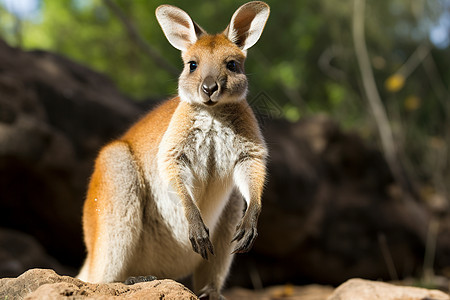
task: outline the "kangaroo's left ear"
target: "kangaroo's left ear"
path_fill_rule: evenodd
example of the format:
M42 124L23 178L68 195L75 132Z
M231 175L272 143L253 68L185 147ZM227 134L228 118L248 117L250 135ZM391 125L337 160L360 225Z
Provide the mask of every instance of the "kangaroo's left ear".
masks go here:
M253 1L240 6L233 15L230 23L223 33L228 37L228 39L234 43L243 50L246 50L254 45L259 39L269 16L270 10L269 6L265 3L260 1Z

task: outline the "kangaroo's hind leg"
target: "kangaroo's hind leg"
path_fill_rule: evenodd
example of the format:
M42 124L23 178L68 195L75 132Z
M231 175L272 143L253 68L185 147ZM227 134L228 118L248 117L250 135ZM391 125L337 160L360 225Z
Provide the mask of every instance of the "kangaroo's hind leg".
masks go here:
M127 270L140 240L143 211L142 204L143 190L143 181L137 164L131 152L128 143L116 141L103 148L97 159L84 208L83 224L88 254L86 261L78 278L92 282L104 282L123 281L128 277Z

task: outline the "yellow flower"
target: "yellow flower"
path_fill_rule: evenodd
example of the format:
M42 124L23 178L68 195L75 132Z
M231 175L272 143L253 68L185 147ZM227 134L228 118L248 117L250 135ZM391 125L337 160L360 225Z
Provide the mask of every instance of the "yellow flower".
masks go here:
M404 106L407 111L413 111L417 110L420 106L421 102L421 99L418 97L414 95L409 95L404 101Z
M405 78L403 75L399 74L392 74L385 82L385 87L388 91L392 92L396 92L403 88L405 82Z

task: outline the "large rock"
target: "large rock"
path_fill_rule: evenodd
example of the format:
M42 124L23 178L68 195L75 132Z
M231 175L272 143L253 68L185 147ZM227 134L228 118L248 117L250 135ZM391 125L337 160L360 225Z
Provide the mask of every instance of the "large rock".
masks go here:
M56 299L109 299L113 298L122 299L168 299L173 300L184 299L193 300L198 299L193 293L181 284L171 280L155 280L150 282L140 283L131 286L120 283L100 284L92 284L67 276L59 276L53 270L34 269L26 272L17 278L12 278L0 279L0 299Z
M37 238L50 254L67 264L80 265L84 250L82 242L81 221L81 208L88 180L96 153L103 144L119 134L136 119L141 112L131 101L119 93L112 83L105 77L78 64L57 55L41 51L26 52L10 47L0 40L0 215L0 226L13 228L27 232Z
M449 295L437 290L431 290L422 288L405 286L398 286L382 282L377 282L359 279L351 279L340 286L334 291L332 295L327 298L327 300L404 300L424 300L428 299L437 300L450 300Z

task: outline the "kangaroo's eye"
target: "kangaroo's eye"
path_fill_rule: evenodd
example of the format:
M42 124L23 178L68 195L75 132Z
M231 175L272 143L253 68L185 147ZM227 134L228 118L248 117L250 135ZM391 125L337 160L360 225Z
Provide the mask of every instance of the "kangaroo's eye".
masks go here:
M196 62L192 61L191 61L187 64L189 64L190 73L191 73L197 69L198 65Z
M233 61L229 61L226 66L228 70L232 71L233 72L237 72L237 65L236 61L232 60Z

